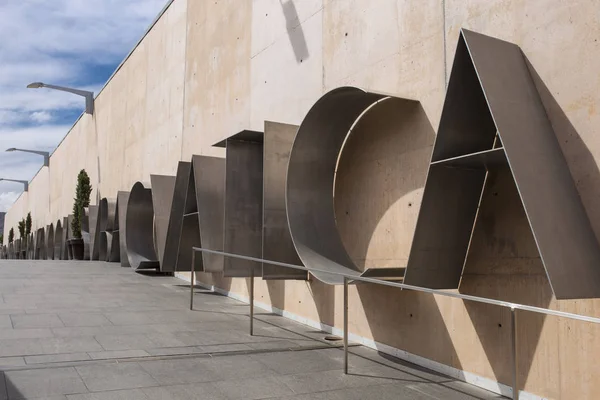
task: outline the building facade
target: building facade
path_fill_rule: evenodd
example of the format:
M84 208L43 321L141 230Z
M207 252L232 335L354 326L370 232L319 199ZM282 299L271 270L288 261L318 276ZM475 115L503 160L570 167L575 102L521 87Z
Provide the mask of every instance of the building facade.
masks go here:
M241 130L262 130L266 120L299 125L313 104L330 89L349 85L420 101L423 110L418 123L383 106L353 128L339 161L335 184L336 221L344 243L354 263L361 268L405 266L408 259L433 146L460 31L465 28L518 44L536 72L553 113L552 123L596 237L600 233L599 172L600 143L598 139L600 87L600 5L597 0L567 1L393 0L173 0L97 96L94 115L82 115L52 155L49 168L42 168L6 215L5 234L31 211L34 231L70 214L78 170L85 168L92 180L92 201L129 189L137 181L150 181L150 174L176 174L178 160L190 161L193 154L224 156L213 144ZM510 314L498 308L437 296L360 284L350 289L350 331L366 344L501 392L511 381ZM600 300L557 300L553 294L513 181L501 178L491 181L483 197L459 291L468 294L600 317ZM521 314L518 327L519 383L524 392L545 398L595 398L600 392L600 326L525 313ZM342 327L342 288L311 279L304 281L256 281L256 301L314 326ZM241 298L248 297L248 279L199 274L198 280ZM400 130L409 134L389 134Z

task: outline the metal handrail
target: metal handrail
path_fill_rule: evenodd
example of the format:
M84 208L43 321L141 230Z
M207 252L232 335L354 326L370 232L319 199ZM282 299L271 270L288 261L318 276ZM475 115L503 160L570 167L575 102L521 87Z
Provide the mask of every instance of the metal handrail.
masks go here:
M516 327L517 323L516 314L517 310L561 317L592 323L600 324L600 318L531 306L515 303L462 294L436 289L432 289L395 282L340 273L311 268L313 271L344 277L344 368L346 375L348 371L348 285L356 281L393 287L454 298L470 301L494 305L510 309L512 331L511 338L513 362L513 380L512 391L513 399L518 399L516 336ZM219 251L201 248L192 247L192 267L190 285L190 309L193 309L194 269L196 252L201 252L269 264L277 266L299 270L308 271L304 266L297 265ZM250 290L250 335L253 335L254 303L254 279L251 279Z

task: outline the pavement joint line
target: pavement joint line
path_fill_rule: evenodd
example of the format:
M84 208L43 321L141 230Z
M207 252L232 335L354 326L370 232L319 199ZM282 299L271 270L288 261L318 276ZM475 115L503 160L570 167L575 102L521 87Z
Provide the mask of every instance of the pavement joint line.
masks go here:
M343 345L327 345L308 346L302 346L291 348L267 349L238 350L230 351L198 353L163 355L155 355L132 357L128 357L69 361L61 361L10 367L3 368L0 372L20 371L57 368L74 367L85 365L94 365L98 364L102 365L115 363L126 362L156 361L186 359L223 357L241 355L250 355L291 352L310 351L332 349L343 349ZM357 343L352 343L348 347L360 347L361 345ZM224 345L248 344L247 343L240 343L226 344ZM71 354L69 353L59 353L62 354Z

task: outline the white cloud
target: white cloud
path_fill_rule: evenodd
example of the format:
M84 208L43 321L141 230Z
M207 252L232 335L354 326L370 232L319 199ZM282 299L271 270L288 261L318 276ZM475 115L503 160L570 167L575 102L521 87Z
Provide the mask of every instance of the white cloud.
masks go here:
M12 192L8 192L0 193L0 212L4 212L8 210L12 204L16 201L20 194L20 192L10 191Z
M38 111L31 113L30 118L34 121L40 123L45 123L49 122L53 118L51 113L46 111Z
M31 179L39 169L41 164L39 157L22 153L4 153L5 148L14 147L52 151L68 131L71 125L48 125L54 120L60 120L61 111L83 110L84 102L81 97L48 89L27 89L26 84L36 81L79 88L97 93L104 83L93 76L94 67L115 68L132 48L168 0L11 0L0 2L0 14L2 18L0 25L0 52L2 60L0 64L0 173L3 177L19 179ZM20 185L1 182L0 187L0 210L6 209L16 198L21 189Z
M44 125L40 126L23 128L0 128L0 143L7 148L12 147L31 149L48 150L53 150L67 133L71 127L70 125ZM18 153L3 153L4 148L0 148L0 168L3 162L7 157L12 157Z
M62 110L81 106L81 99L71 95L54 91L25 89L27 84L36 81L58 84L82 86L82 79L89 78L89 71L85 70L92 64L116 66L125 56L167 1L165 0L72 0L21 0L0 2L0 14L3 20L0 29L0 53L3 57L0 66L0 111L11 110L18 112Z

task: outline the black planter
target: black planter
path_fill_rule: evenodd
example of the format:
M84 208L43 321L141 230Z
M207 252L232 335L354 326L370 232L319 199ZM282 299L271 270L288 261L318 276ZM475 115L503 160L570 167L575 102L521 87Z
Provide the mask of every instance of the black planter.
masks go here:
M69 248L72 255L72 259L77 260L83 260L84 256L84 244L83 239L73 239L69 240Z

